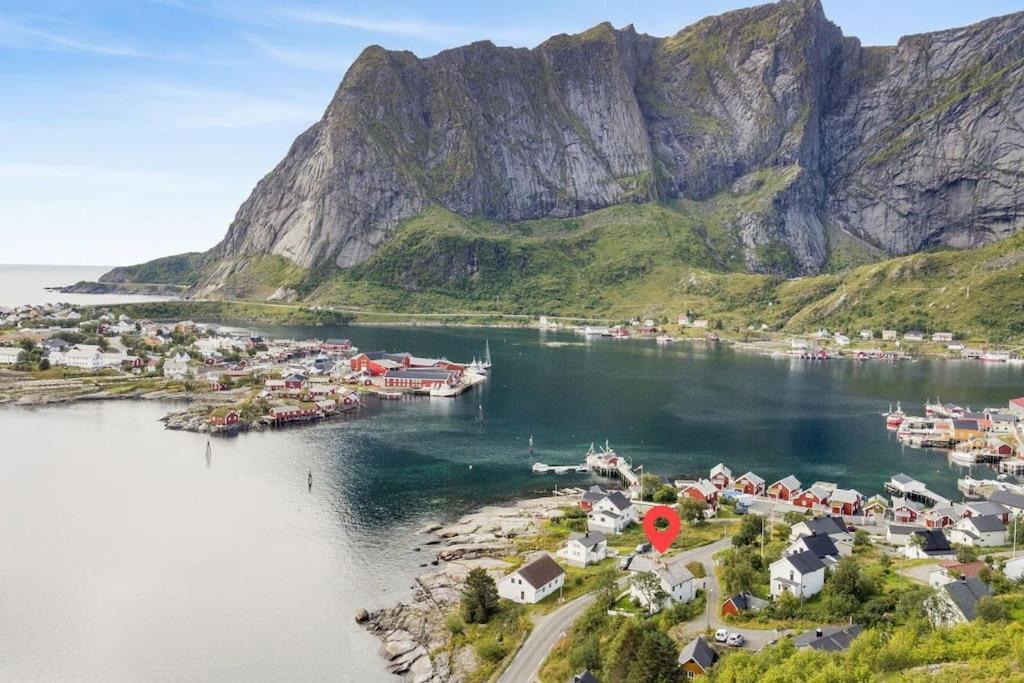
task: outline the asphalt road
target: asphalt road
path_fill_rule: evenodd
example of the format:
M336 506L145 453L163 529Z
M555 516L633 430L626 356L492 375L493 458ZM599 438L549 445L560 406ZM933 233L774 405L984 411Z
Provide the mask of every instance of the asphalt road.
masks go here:
M522 683L535 680L544 659L584 609L594 601L593 594L586 594L566 604L547 615L539 621L522 647L508 667L499 679L500 683ZM732 539L726 538L693 550L685 551L679 554L686 562L695 561L710 563L714 553L729 546Z

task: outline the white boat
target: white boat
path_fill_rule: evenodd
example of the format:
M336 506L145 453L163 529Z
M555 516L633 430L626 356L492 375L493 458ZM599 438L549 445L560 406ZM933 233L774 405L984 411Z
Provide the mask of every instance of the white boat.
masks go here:
M442 387L434 387L430 389L429 394L432 397L441 397L450 398L459 395L460 391L456 388L446 386Z
M656 343L671 343L675 341L674 337L670 335L660 335L656 337Z
M955 464L967 466L976 464L977 460L975 452L971 451L957 450L953 450L950 456L951 461Z

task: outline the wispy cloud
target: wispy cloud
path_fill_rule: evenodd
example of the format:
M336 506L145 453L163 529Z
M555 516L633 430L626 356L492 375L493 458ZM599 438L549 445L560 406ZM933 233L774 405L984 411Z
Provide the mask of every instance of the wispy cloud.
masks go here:
M142 51L121 45L92 42L67 35L42 30L0 19L0 44L14 48L58 51L73 51L115 57L137 58L146 56Z
M413 20L387 20L355 17L348 15L324 10L308 9L284 9L279 12L284 17L303 22L347 27L370 32L414 37L422 40L435 42L462 36L471 31L470 27Z
M328 51L317 51L285 47L267 42L257 36L245 35L244 40L278 62L303 69L322 71L327 71L335 73L346 70L352 61L351 55L335 53Z
M172 127L190 129L233 129L254 128L277 125L309 125L320 118L321 110L311 104L266 98L242 93L175 85L145 85L139 88L138 93L149 108L148 114L154 122Z

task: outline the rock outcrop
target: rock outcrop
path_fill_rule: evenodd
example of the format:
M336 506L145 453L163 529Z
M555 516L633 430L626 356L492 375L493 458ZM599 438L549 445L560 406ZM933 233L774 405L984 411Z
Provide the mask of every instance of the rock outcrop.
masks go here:
M789 274L819 272L828 259L829 230L842 230L893 256L933 245L971 246L1003 237L1024 225L1024 130L1024 12L993 19L969 27L903 38L896 47L864 47L826 19L818 0L785 0L711 17L664 39L602 24L580 34L555 36L533 49L503 48L483 41L421 59L410 53L368 47L350 68L321 120L298 137L282 162L258 183L213 254L202 293L213 291L231 274L239 257L275 254L306 267L352 267L369 259L401 223L433 207L504 223L551 217L572 217L623 202L706 200L761 172L788 174L769 205L729 223L749 270Z

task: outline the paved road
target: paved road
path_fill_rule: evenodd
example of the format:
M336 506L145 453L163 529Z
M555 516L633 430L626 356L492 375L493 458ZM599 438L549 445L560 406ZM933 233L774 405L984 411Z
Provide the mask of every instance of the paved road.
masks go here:
M742 649L758 652L779 638L782 634L775 630L743 628L725 623L721 617L720 606L725 597L722 593L718 579L714 571L713 562L709 560L705 562L707 573L704 583L708 611L690 623L687 627L695 627L701 631L709 624L711 629L725 628L731 632L739 632L743 634L745 639Z
M511 663L499 679L499 683L519 683L536 680L537 673L547 655L584 609L594 601L593 594L586 594L564 605L541 619ZM726 538L702 547L683 552L679 554L686 562L695 561L710 563L713 554L729 546L732 539Z

